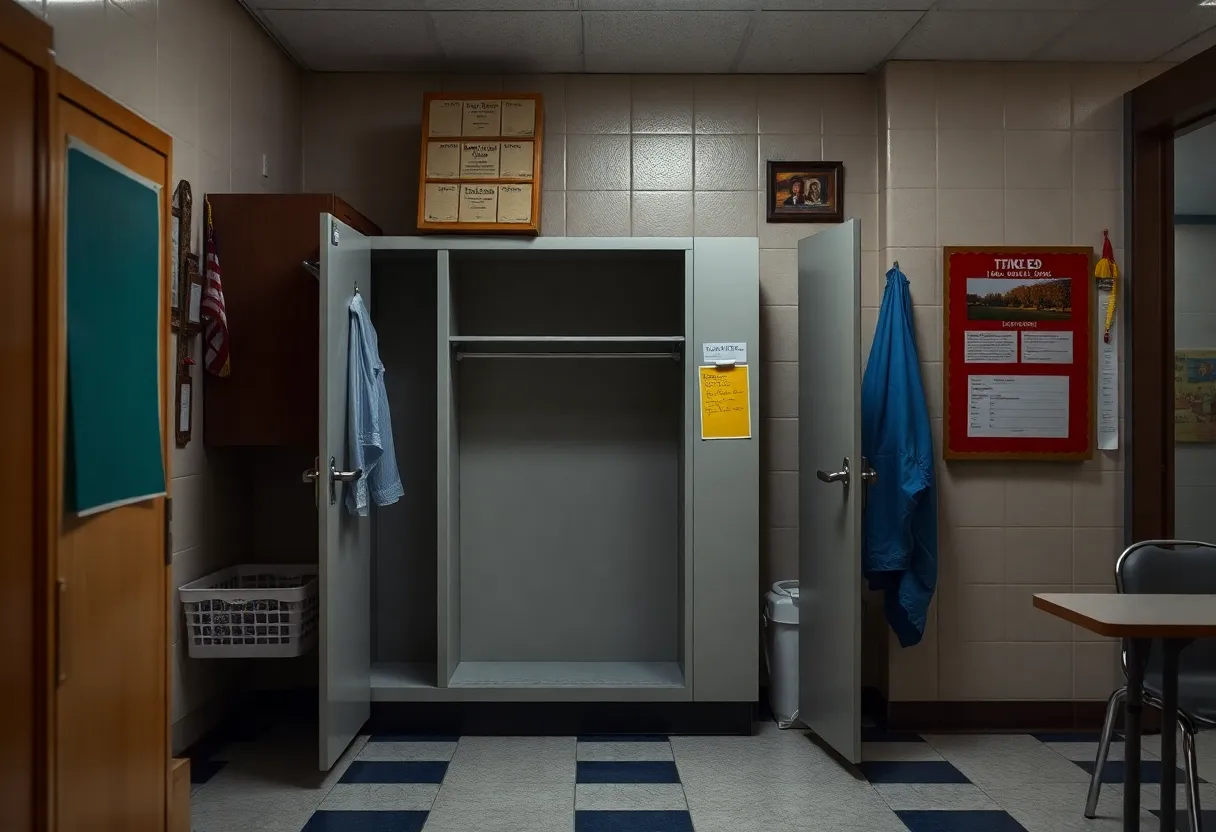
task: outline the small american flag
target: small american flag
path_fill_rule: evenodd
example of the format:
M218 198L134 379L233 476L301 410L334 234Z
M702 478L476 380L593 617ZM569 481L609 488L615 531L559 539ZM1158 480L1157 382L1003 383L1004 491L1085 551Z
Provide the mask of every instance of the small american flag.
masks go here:
M216 242L210 202L206 201L205 281L201 310L204 321L204 344L205 350L204 365L207 372L220 377L228 376L230 372L229 349L229 336L218 251Z

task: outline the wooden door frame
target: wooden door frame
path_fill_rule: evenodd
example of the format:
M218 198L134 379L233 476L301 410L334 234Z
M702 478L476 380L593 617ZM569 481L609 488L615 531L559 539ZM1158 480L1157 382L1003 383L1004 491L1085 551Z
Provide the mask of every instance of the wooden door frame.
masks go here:
M1126 537L1129 541L1172 537L1174 530L1174 475L1173 386L1174 329L1173 144L1176 131L1216 114L1216 47L1189 59L1126 94L1124 98L1125 119L1124 144L1125 177L1128 183L1125 194L1129 276L1127 282L1129 338L1125 348L1127 375L1127 435L1130 439L1126 479Z
M51 188L56 82L51 26L14 2L0 0L0 48L31 65L36 75L36 182L35 253L35 402L35 470L30 472L29 486L34 496L34 552L34 585L30 587L33 617L30 623L34 641L32 676L33 714L9 713L5 717L32 721L31 792L29 810L35 832L44 832L50 828L52 801L52 749L54 619L53 612L54 561L52 556L56 530L55 466L57 414L54 405L57 374L54 369L59 330L53 313L59 296L51 266L52 215L57 204Z
M50 299L46 310L48 322L50 424L52 429L48 481L50 505L48 551L48 597L54 599L60 574L58 543L64 528L62 459L59 450L65 429L66 373L66 330L64 296L65 269L64 202L66 147L61 141L63 128L55 114L63 101L91 115L165 158L161 205L160 302L158 328L161 359L158 364L158 378L161 385L169 385L168 367L174 359L168 297L171 268L170 237L173 181L172 137L66 70L54 66L52 103L50 167L51 244L50 249ZM166 626L164 727L164 829L169 829L172 791L172 685L173 647L167 635L172 626L170 553L164 553L164 621ZM159 404L166 496L158 499L167 513L171 489L173 436L169 387L161 387ZM57 741L53 696L49 696L51 711L48 715L48 812L52 831L57 825L54 746ZM47 674L51 691L55 691L54 657ZM51 656L55 657L53 602L51 612Z

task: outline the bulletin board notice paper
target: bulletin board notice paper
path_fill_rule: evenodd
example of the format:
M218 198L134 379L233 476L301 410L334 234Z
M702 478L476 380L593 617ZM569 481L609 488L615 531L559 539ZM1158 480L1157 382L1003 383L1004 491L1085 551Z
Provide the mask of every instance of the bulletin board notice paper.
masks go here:
M967 432L968 437L1013 437L1064 438L1068 436L1069 394L1069 378L1065 376L974 376L968 376L969 412Z
M701 436L702 440L723 439L751 439L749 368L746 364L732 367L704 366L698 368L701 421Z

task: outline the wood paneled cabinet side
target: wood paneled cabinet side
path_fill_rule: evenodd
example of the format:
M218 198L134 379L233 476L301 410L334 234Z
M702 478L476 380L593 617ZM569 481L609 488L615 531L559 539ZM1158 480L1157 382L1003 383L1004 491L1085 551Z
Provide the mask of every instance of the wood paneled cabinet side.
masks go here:
M203 437L207 447L240 446L314 447L318 434L318 281L302 264L319 260L318 217L328 212L366 235L380 235L380 228L342 200L327 194L210 194L230 339L230 374L223 378L204 373Z

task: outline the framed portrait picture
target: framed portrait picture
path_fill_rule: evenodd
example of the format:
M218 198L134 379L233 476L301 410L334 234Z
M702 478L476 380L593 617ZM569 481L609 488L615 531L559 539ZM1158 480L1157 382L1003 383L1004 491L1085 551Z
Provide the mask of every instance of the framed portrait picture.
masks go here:
M767 164L766 188L767 196L767 222L808 222L831 223L842 222L844 218L844 169L841 161L806 162L769 160Z

